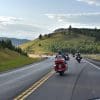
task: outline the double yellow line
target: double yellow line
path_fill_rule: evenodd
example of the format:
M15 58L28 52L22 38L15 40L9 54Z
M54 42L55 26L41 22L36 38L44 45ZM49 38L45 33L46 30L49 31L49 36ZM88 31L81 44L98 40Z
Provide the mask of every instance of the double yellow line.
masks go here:
M31 94L38 88L46 81L54 74L54 71L49 72L47 75L46 75L40 79L40 80L35 83L29 88L21 94L15 98L13 99L16 100L25 100L25 98L26 98Z

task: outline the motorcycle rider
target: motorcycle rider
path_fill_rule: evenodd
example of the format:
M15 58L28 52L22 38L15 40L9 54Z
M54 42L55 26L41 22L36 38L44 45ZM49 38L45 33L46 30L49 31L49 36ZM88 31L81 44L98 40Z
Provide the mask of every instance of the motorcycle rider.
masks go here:
M81 59L81 55L79 51L78 51L76 55L76 57L80 57Z
M72 52L72 56L75 57L75 52Z
M55 59L55 63L54 67L55 71L61 75L61 77L68 68L68 66L65 60L66 59L64 55L60 50L56 55Z
M59 55L65 60L65 64L67 64L67 61L66 63L67 59L65 55L63 55L65 54L60 51L59 50L55 58L59 57Z
M66 53L66 60L68 61L70 59L68 53Z
M76 60L80 59L81 61L82 58L80 52L78 51L76 55Z

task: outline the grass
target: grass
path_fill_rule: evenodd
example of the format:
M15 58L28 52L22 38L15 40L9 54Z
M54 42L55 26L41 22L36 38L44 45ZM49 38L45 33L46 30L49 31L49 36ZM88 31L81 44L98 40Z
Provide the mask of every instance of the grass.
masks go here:
M84 43L85 39L87 41L90 41L91 44L93 40L94 42L94 38L92 37L90 37L82 35L77 35L77 37L76 37L73 35L64 35L61 33L56 33L58 34L53 34L52 37L49 38L37 39L27 43L20 46L21 48L29 53L40 54L52 53L52 49L53 47L58 48L67 48L65 47L70 48L78 48L83 45L85 46L87 45L81 44Z
M95 60L100 61L100 55L98 54L86 54L88 55L83 55L83 57L88 58Z
M13 69L17 68L22 67L25 65L40 61L41 61L41 58L31 58L24 56L21 55L13 51L6 49L5 50L1 49L0 50L0 72L1 72Z

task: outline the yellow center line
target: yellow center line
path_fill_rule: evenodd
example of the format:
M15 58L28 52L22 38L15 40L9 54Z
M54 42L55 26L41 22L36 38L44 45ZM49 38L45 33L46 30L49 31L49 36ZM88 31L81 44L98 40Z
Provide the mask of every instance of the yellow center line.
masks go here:
M31 94L38 88L46 81L54 74L54 71L49 72L47 75L46 75L40 79L40 80L35 83L29 88L25 91L15 98L13 99L16 100L23 100L29 96Z

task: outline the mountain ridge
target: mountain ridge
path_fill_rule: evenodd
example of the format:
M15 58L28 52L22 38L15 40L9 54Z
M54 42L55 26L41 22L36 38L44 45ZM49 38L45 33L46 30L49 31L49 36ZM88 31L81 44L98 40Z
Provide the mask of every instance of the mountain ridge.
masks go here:
M22 39L14 38L2 37L0 37L0 41L3 40L7 40L7 39L11 40L11 41L14 46L18 46L30 41L31 40L26 39Z

